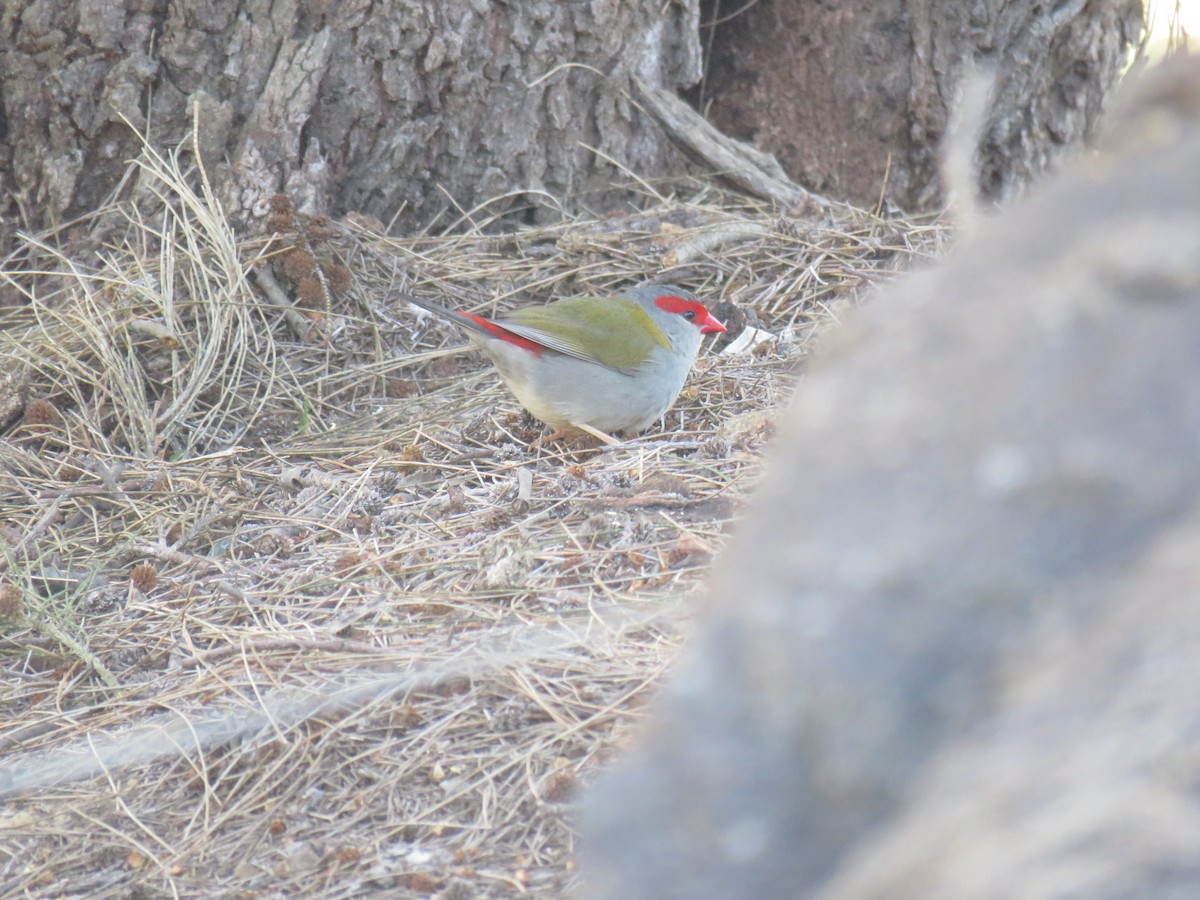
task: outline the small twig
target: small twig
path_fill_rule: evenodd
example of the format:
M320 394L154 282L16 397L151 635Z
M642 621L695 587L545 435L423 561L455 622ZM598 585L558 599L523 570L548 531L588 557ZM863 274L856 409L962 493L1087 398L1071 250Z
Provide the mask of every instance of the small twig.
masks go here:
M584 498L581 502L582 506L602 509L613 508L637 508L652 507L685 508L699 505L707 501L670 495L657 491L649 491L626 497Z
M316 325L295 307L290 298L271 273L260 265L252 271L252 277L272 305L280 309L292 330L301 341L308 342Z
M139 552L167 563L183 566L195 567L202 572L218 572L221 568L208 558L169 547L160 542L136 542L133 547Z
M317 650L330 654L345 653L360 655L387 655L386 649L374 645L340 639L331 639L323 640L294 637L247 641L237 645L225 645L200 652L177 662L172 668L182 670L194 668L249 651L256 655L276 650L300 649Z
M23 558L28 556L29 549L45 532L49 528L62 520L62 514L61 507L69 492L65 490L50 506L12 549L12 553L0 557L0 573L4 572L9 566L11 560L19 556Z
M107 687L114 689L120 689L122 685L111 670L98 659L86 646L48 619L29 623L33 627L64 646L82 662L90 667L97 674Z
M662 257L662 265L668 268L688 262L717 247L752 239L768 233L769 229L761 223L749 222L731 222L689 233Z

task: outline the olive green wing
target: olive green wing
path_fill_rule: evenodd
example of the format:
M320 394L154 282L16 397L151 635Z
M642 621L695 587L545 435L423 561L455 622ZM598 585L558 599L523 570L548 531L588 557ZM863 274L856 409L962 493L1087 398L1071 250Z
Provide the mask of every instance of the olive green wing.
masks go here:
M496 320L502 327L557 352L631 374L647 361L656 346L670 350L672 345L666 335L638 303L626 297L577 296L564 299L539 307L524 307Z

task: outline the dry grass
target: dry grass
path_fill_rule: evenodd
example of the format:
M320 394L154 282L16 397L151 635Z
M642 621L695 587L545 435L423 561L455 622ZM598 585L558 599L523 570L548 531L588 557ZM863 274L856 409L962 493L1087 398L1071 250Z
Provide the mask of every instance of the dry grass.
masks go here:
M574 878L569 802L629 731L686 630L696 588L756 475L769 412L785 401L813 334L864 287L940 247L937 227L847 210L835 222L797 222L699 182L679 185L637 213L503 235L486 235L486 209L465 218L476 226L457 236L385 240L355 225L308 219L280 203L270 218L277 239L242 238L221 215L202 178L148 151L132 174L136 197L67 232L27 241L0 276L0 412L18 410L0 431L0 674L0 896L247 895L561 896ZM418 291L449 305L487 309L624 286L651 275L752 312L779 340L755 353L719 356L709 348L663 429L610 450L529 447L538 432L459 337L398 297Z

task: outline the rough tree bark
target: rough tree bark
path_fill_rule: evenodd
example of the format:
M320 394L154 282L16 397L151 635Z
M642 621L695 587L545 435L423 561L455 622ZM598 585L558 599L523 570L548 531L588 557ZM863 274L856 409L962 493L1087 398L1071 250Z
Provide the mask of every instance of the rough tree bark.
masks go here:
M139 146L133 128L168 147L187 139L195 115L200 125L200 151L231 215L261 214L271 193L286 190L309 212L368 212L404 230L447 223L496 196L484 216L520 211L529 219L567 205L609 203L625 169L658 176L681 164L667 138L629 100L633 78L652 88L688 86L700 76L697 0L494 4L478 0L419 0L378 6L357 0L333 4L278 0L166 3L155 0L0 0L0 249L16 226L34 230L94 209L110 195ZM902 206L915 209L937 202L937 150L965 58L994 60L1001 77L982 153L984 194L1005 197L1090 128L1140 21L1140 0L1072 0L1051 10L1033 0L986 0L968 5L952 0L844 0L822 3L764 0L715 32L710 80L716 123L775 152L808 187L835 197L873 203L890 158L889 194Z
M15 226L35 229L96 208L110 195L139 146L132 128L147 131L156 144L171 146L187 138L198 103L201 152L232 216L263 212L270 194L285 190L312 212L363 211L406 228L443 224L484 201L514 192L487 212L554 209L558 197L603 199L626 166L638 172L663 172L679 160L663 134L636 111L626 92L633 75L667 88L694 83L700 75L697 0L488 3L483 0L412 0L384 5L351 0L334 4L291 0L167 3L156 0L0 0L0 245Z
M982 197L998 201L1010 197L1089 134L1142 26L1142 0L1073 0L1051 4L1035 0L764 0L748 5L742 0L711 0L705 5L704 22L718 22L738 9L745 9L712 31L710 64L700 102L719 129L776 155L790 175L812 191L862 204L876 203L886 183L886 197L910 212L941 204L940 148L968 60L994 72L996 81L978 153L979 187Z

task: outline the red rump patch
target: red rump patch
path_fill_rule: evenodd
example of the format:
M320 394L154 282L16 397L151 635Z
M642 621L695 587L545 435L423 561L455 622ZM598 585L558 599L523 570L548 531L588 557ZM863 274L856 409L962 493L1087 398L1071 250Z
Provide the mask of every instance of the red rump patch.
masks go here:
M532 340L516 334L487 319L468 313L463 313L463 315L475 322L491 335L501 340L533 353L535 357L540 357L544 350L544 346Z

